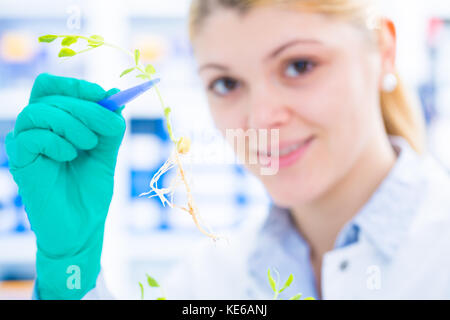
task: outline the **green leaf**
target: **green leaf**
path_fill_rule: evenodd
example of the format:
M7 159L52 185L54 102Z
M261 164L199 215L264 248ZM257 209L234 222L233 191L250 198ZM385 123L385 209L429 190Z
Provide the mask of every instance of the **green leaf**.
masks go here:
M100 46L103 45L104 39L102 36L98 35L94 35L89 38L88 43L89 46L95 48Z
M300 292L299 294L297 294L289 299L290 300L300 300L300 299L302 295Z
M135 62L137 66L139 64L140 52L137 48L135 51Z
M155 300L168 300L164 297L159 297Z
M98 35L93 35L89 38L92 39L95 41L100 42L104 42L104 38L102 36Z
M274 292L277 292L276 286L276 282L275 281L271 275L270 272L270 267L268 270L268 276L269 282L271 287Z
M139 282L140 289L141 295L141 300L144 300L144 288L141 282Z
M120 77L122 77L127 74L135 70L135 67L131 68L125 70L121 73Z
M150 76L146 74L140 74L136 76L136 78L140 78L146 80L150 80Z
M308 298L304 298L304 300L315 300L315 298L311 297L306 297Z
M155 74L156 72L155 68L151 65L150 64L146 66L145 71L146 73L151 74Z
M59 53L58 56L61 57L70 57L76 55L76 52L73 50L69 48L62 48Z
M283 292L284 290L290 286L293 281L293 279L294 279L292 274L291 273L288 279L285 283L283 287L279 290L279 293Z
M147 274L146 273L148 285L151 287L159 287L159 285L157 281L153 278L151 277Z
M68 36L64 38L61 43L62 46L70 46L72 44L77 42L78 38L79 37L73 36Z
M44 42L49 43L53 41L59 37L55 35L43 35L45 36L41 36L38 38L39 42Z
M171 108L170 107L166 107L164 110L165 117L168 117L171 112Z
M89 47L95 48L99 47L103 45L103 43L96 44L92 43L88 44Z

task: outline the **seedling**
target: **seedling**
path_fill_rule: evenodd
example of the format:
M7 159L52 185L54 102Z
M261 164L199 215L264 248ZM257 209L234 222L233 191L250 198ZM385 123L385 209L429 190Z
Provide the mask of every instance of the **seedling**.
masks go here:
M146 273L147 280L147 284L152 288L160 288L161 294L162 295L155 300L167 300L164 290L156 280L147 274ZM141 300L144 300L144 287L142 283L140 281L139 283L141 295Z
M291 273L288 278L282 287L280 289L279 281L280 279L278 271L275 268L274 270L277 275L277 280L275 280L272 276L269 267L268 272L268 278L269 284L271 288L274 293L273 298L273 300L281 300L279 299L278 298L279 294L281 293L291 285L294 279L293 275ZM288 299L291 300L300 300L302 295L303 294L299 293ZM308 298L304 298L304 300L316 300L312 297L306 297Z
M190 214L198 230L208 237L215 240L220 238L214 234L201 222L201 218L192 196L190 187L187 181L185 172L182 165L181 158L190 151L190 141L188 137L175 138L173 132L170 118L171 110L164 102L157 86L155 86L155 90L159 99L164 115L169 136L174 145L173 150L169 158L157 172L150 181L150 191L140 195L152 197L158 196L164 206L167 205L172 208L176 207ZM129 56L133 60L133 65L121 72L120 77L133 73L135 73L136 78L146 80L152 80L152 76L157 72L151 64L144 65L140 59L140 52L138 49L131 51L124 49L114 44L105 41L103 37L99 35L93 35L89 37L81 35L45 35L39 37L39 41L45 43L51 43L57 39L61 39L61 49L58 56L65 59L93 50L100 47L108 47L119 50ZM175 190L182 183L186 191L187 199L187 204L184 206L179 206L173 203L173 197ZM173 168L177 168L177 173L175 177L167 188L160 188L157 183L161 176ZM86 45L86 48L77 52L69 46L81 41Z

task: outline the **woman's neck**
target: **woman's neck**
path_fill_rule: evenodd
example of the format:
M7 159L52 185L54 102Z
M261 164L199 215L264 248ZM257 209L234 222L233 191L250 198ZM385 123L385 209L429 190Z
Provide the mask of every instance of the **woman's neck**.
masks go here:
M297 228L308 243L310 248L312 258L321 260L324 253L333 249L334 244L339 232L348 221L352 219L368 200L388 174L394 165L396 160L396 155L387 137L382 137L369 142L367 147L362 153L359 159L347 175L343 178L325 194L311 203L308 203L291 209L292 214Z

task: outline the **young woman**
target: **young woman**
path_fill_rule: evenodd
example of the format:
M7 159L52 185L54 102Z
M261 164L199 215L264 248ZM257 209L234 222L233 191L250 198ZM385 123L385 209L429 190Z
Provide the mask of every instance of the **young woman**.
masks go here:
M294 273L294 282L281 296L286 298L298 293L318 299L387 299L450 298L450 180L448 174L426 153L423 123L418 111L410 102L395 69L396 35L394 24L375 15L372 1L348 0L194 0L191 7L190 32L195 55L216 125L224 134L227 129L278 129L280 138L279 169L275 175L260 175L261 164L247 164L248 169L262 181L273 199L268 217L260 223L247 226L234 235L229 246L204 248L177 268L167 280L168 298L245 299L271 298L272 292L267 283L267 268L277 268L282 278ZM95 108L91 102L108 93L90 83L44 75L36 81L30 104L19 118L14 132L7 140L13 174L20 188L38 241L36 298L107 298L99 271L103 225L112 192L112 181L115 159L124 129L120 113L110 117L109 138L85 113L73 111L76 106ZM56 109L68 112L73 127L86 127L85 141L55 126L50 120L38 121L44 110ZM33 180L26 173L66 161L79 161L76 178L66 170L51 170L52 185ZM58 203L33 199L32 191L43 187L48 191L73 189L70 197L59 198ZM86 279L80 288L66 289L67 265L79 266ZM104 201L93 210L85 190L102 183L108 188L105 194L95 191ZM82 165L87 163L92 170L94 161L100 161L106 169L102 175L89 175L89 185L84 183ZM59 140L88 152L63 156L49 147L50 142L60 144L59 150L68 147ZM241 156L252 154L270 160L271 155L250 144ZM37 142L29 132L43 134L45 128L53 128L52 134L45 132L45 142ZM63 208L65 219L55 218L50 225L47 215ZM56 100L59 95L75 97L71 105ZM74 229L83 231L77 241L70 239ZM36 154L46 154L45 161L36 161ZM28 158L19 162L17 149Z

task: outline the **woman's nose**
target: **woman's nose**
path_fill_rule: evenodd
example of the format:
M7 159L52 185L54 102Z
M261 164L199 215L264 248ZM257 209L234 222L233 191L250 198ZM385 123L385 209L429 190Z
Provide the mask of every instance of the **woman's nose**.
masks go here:
M248 127L256 129L266 129L279 128L288 123L292 116L290 108L280 93L275 88L268 86L261 86L253 90L249 99L248 112Z

